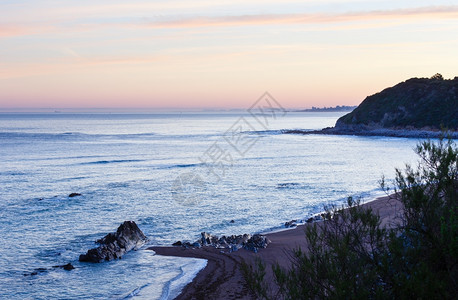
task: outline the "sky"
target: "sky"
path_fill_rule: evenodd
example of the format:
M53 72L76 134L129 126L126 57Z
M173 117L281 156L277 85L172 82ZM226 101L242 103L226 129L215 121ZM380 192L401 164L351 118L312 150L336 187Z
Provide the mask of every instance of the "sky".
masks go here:
M439 72L446 78L458 77L458 2L454 1L408 1L308 0L296 1L252 0L192 1L170 0L165 1L67 0L1 0L0 5L0 109L71 108L247 108L267 90L285 108L307 108L313 106L358 105L365 97L413 77L429 77Z

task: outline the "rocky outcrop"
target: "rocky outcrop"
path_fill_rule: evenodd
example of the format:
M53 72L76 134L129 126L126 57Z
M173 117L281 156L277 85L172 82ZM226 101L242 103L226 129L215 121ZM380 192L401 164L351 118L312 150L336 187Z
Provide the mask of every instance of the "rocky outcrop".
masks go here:
M175 246L181 246L185 248L193 248L210 247L214 247L220 249L230 249L230 251L236 251L242 248L252 251L257 252L259 249L266 248L270 242L264 235L256 234L252 236L249 234L238 235L224 236L219 237L202 231L200 240L193 243L187 242L183 242L179 241L172 244Z
M81 196L81 194L79 193L74 193L76 192L69 194L68 197L71 198L79 196Z
M458 88L458 77L448 80L444 79L439 73L430 78L413 78L377 93L368 97L354 110L338 119L334 127L325 128L321 130L308 131L304 130L284 130L283 133L290 134L318 134L341 135L376 136L408 137L423 138L436 138L443 135L442 129L448 130L447 135L453 138L458 138Z
M441 75L437 74L430 78L413 78L377 93L368 97L354 110L350 113L340 118L337 122L335 128L343 130L374 130L381 129L406 130L440 131L442 126L454 131L458 131L458 120L456 116L458 115L458 78L447 80L443 79Z
M110 233L96 242L101 246L89 250L86 254L80 255L79 260L83 262L92 262L96 263L121 258L126 253L131 250L136 250L145 244L149 240L138 227L134 221L126 221L122 224L121 224L115 233Z

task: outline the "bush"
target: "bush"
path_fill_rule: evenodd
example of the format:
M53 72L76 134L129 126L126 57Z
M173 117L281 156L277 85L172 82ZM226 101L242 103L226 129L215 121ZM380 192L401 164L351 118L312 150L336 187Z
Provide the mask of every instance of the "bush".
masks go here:
M414 297L451 298L458 293L457 287L458 239L457 201L458 181L458 162L457 157L458 151L452 140L440 139L437 144L428 141L418 144L415 150L421 159L416 169L407 165L404 171L396 169L395 193L405 207L401 225L390 234L389 255L386 263L390 273L386 278L391 280L392 288L397 297Z
M415 150L421 159L415 169L407 165L404 171L396 170L394 196L405 206L398 224L390 229L381 227L379 217L369 208L361 207L359 200L348 199L346 209L333 206L325 207L325 227L322 222L306 227L305 237L308 243L306 251L299 249L293 250L290 269L285 269L276 264L273 268L278 290L274 298L266 289L267 285L264 278L265 266L262 262L257 262L255 266L245 266L245 278L249 279L248 284L259 298L310 299L404 299L427 298L453 299L458 293L458 225L457 210L458 172L457 148L452 140L441 139L436 143L426 141L418 144ZM382 178L381 186L388 192L385 182Z

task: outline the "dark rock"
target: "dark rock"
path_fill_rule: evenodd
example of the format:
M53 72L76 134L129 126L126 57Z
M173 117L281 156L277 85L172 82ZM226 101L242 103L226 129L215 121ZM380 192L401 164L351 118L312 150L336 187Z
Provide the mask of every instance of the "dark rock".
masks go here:
M183 247L187 249L188 248L192 248L192 244L189 242L184 242L182 245Z
M119 226L116 233L110 233L103 238L97 241L100 245L99 247L91 249L85 254L79 256L79 260L83 262L101 262L105 260L107 261L119 258L130 250L136 250L146 243L148 240L141 230L138 227L134 221L126 221Z
M230 223L235 223L235 221L233 220L231 220Z
M312 223L314 220L313 216L312 218L311 216L309 219L308 218L306 222L308 223Z
M173 242L172 246L182 246L182 242L180 241L178 241L174 243Z
M75 269L75 267L70 263L69 263L65 265L61 265L53 266L53 268L61 268L68 271Z
M82 195L79 193L72 193L67 196L71 198L73 197L80 196Z
M298 226L297 225L297 220L292 220L288 222L285 222L284 226L287 228L294 227Z
M255 234L245 243L244 244L244 248L248 250L253 251L256 253L257 253L258 249L262 249L267 247L267 245L271 242L264 236L259 234Z
M201 244L204 246L210 245L212 242L211 243L212 236L211 234L204 232L202 232L201 235Z
M26 273L22 275L26 276L34 276L39 274L40 273L46 272L48 270L45 268L38 268L36 269L32 272L30 273Z
M265 236L257 234L252 236L249 234L238 235L224 236L218 237L202 231L200 240L190 246L196 247L198 242L198 244L204 246L212 246L216 248L223 249L228 249L232 252L236 251L241 248L244 248L256 252L260 248L266 248L269 242L270 242Z

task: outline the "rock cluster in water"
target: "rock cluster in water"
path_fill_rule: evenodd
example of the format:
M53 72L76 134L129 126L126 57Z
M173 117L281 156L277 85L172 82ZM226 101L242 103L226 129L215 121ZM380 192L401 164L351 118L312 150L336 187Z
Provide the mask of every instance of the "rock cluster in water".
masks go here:
M193 243L187 242L176 241L172 246L181 246L187 248L200 248L203 246L211 246L220 249L229 249L232 251L236 251L242 248L252 251L256 252L260 249L266 248L270 241L266 236L258 234L251 235L249 234L238 235L224 236L219 237L202 231L201 235L201 239Z
M80 255L79 261L86 262L92 262L96 263L121 258L126 253L131 250L136 250L145 244L148 240L147 238L139 228L134 221L126 221L122 224L121 224L115 233L110 233L96 242L101 246L89 250L86 254Z
M70 263L69 263L65 265L57 265L52 267L55 268L61 268L67 271L69 271L75 269L75 267Z

